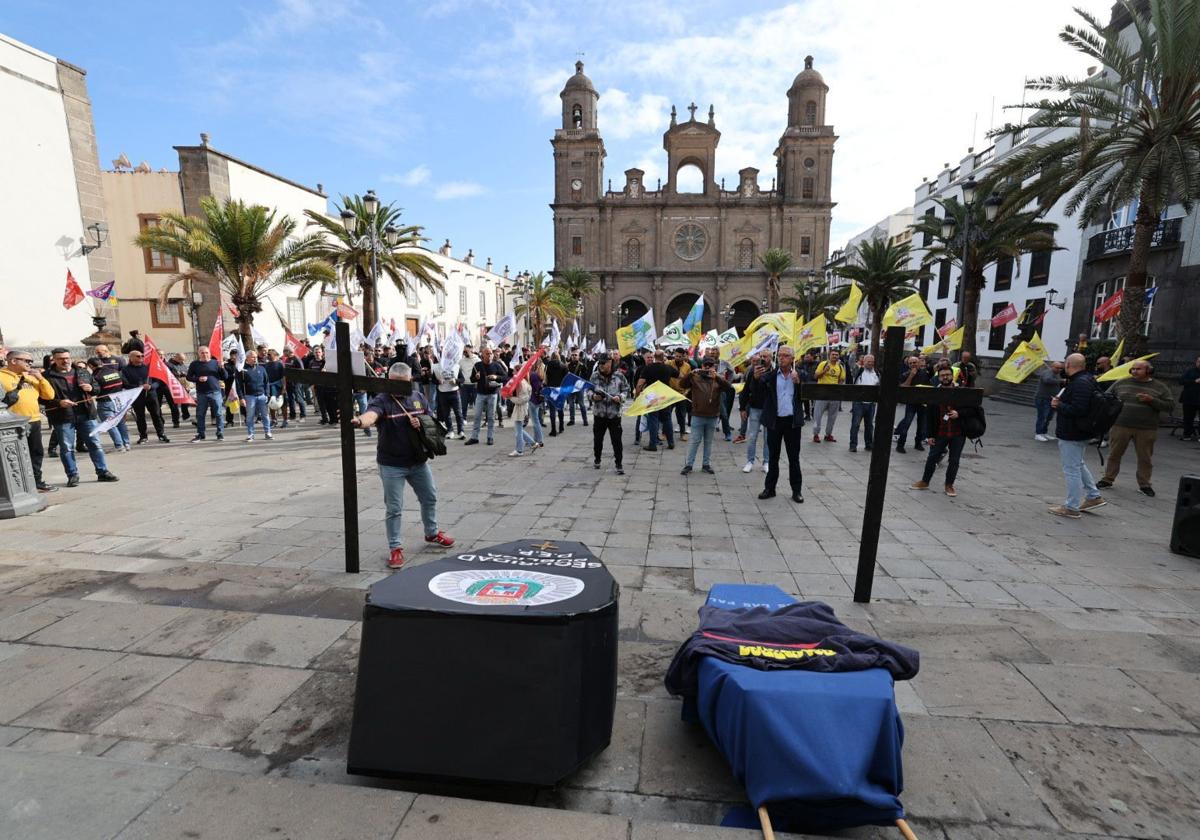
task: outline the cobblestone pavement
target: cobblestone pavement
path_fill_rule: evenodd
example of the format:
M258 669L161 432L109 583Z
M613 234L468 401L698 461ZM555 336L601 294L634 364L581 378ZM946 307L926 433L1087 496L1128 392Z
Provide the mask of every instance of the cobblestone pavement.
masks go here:
M1044 513L1063 493L1056 448L1033 441L1030 410L991 402L985 448L964 458L957 498L907 489L921 471L921 452L894 456L872 605L850 602L868 454L846 451L846 414L838 419L840 444L804 444L805 505L755 499L762 473L742 474L743 448L717 441L712 475L679 476L682 450L647 453L632 448L632 423L626 421L626 477L591 468L590 431L577 425L525 460L507 459L512 429L498 430L496 447L453 448L436 466L440 524L468 548L527 536L581 540L602 556L622 585L619 700L612 746L558 789L538 792L407 786L345 775L344 760L364 588L384 575L383 511L369 441L360 438L363 575L344 575L336 434L310 424L280 432L274 442L155 446L110 457L120 485L84 484L55 494L47 511L0 525L0 838L441 837L738 838L749 834L712 827L743 794L702 732L685 726L661 682L666 664L713 582L771 582L796 595L828 601L848 624L921 650L921 675L896 687L906 726L904 801L921 838L1200 837L1200 561L1167 552L1177 477L1200 470L1200 449L1164 436L1158 441L1157 499L1140 495L1132 483L1132 452L1106 509L1073 522ZM413 563L429 559L414 506L406 522ZM897 836L870 828L846 836Z

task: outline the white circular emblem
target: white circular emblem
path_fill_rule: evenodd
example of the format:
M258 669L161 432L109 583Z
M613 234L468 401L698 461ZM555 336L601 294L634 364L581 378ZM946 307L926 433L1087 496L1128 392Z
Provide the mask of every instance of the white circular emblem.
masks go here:
M448 600L471 605L541 606L563 601L579 594L585 587L584 581L576 578L525 570L479 569L444 572L430 579L428 587L433 594Z

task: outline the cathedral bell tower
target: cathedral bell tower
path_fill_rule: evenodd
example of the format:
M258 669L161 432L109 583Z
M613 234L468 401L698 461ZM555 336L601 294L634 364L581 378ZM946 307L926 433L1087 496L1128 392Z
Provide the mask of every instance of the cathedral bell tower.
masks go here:
M787 128L781 137L776 152L779 190L786 205L805 204L815 206L831 206L831 186L832 158L836 139L832 126L825 125L826 97L829 89L820 73L813 68L813 56L806 56L804 70L796 76L787 94L789 104Z
M597 107L599 95L590 79L583 73L583 61L576 61L576 73L569 78L560 94L562 102L562 128L556 131L552 143L555 161L555 204L573 204L596 203L601 197L605 151L597 125Z

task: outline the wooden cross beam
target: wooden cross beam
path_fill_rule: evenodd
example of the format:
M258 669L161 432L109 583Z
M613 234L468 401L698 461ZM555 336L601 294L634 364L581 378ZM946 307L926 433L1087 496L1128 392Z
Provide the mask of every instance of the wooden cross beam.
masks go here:
M412 393L412 382L353 374L349 326L346 321L339 320L335 325L337 372L326 372L287 368L284 378L310 385L336 389L340 431L344 529L345 533L345 572L359 573L359 535L356 472L355 429L350 422L353 416L354 402L353 391L378 392L407 396Z
M875 402L878 407L874 421L876 444L872 449L869 471L854 595L855 602L868 603L871 596L891 452L891 438L897 405L919 405L931 402L959 406L978 406L982 404L983 390L975 388L936 389L924 387L901 387L900 380L905 327L895 326L887 329L883 365L878 370L881 384L877 386L804 384L800 386L802 399ZM881 437L884 445L878 445Z

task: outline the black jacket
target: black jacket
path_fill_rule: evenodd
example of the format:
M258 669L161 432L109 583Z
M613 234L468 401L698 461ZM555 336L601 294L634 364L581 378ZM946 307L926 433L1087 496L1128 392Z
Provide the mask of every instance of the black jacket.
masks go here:
M1092 436L1090 430L1086 431L1080 428L1079 421L1088 416L1094 391L1097 386L1095 378L1087 371L1080 371L1068 377L1057 411L1055 436L1059 439L1071 441L1090 440Z
M1193 366L1187 370L1181 375L1180 380L1182 387L1180 398L1180 404L1183 405L1193 406L1200 405L1200 367Z
M48 421L54 426L73 422L76 418L95 419L98 415L95 400L83 402L88 396L98 396L100 392L90 373L76 370L63 374L51 367L44 372L44 376L54 389L54 399L42 401L45 407ZM60 407L57 402L64 399L75 401L80 404L73 407ZM83 383L92 386L93 390L89 393L80 388Z
M764 405L766 396L766 376L761 381L753 376L753 366L747 370L744 386L738 396L740 411L748 411L752 409L762 409Z
M767 371L760 382L763 386L761 424L769 429L773 429L778 419L777 392L777 376L779 372L778 366ZM799 375L800 383L793 387L793 427L798 428L802 426L804 421L803 401L801 397L801 384L812 381L812 374L805 370L798 368L794 368Z
M706 606L699 608L699 627L678 649L668 669L665 681L667 690L674 695L694 696L697 691L697 676L702 658L708 656L762 670L797 669L824 672L855 671L878 667L886 668L896 680L911 679L919 671L919 654L916 650L859 633L839 621L831 607L823 602L799 602L774 610L763 607L735 611Z
M559 360L551 359L545 363L546 365L546 380L545 384L550 387L557 387L561 385L568 372L568 368Z

